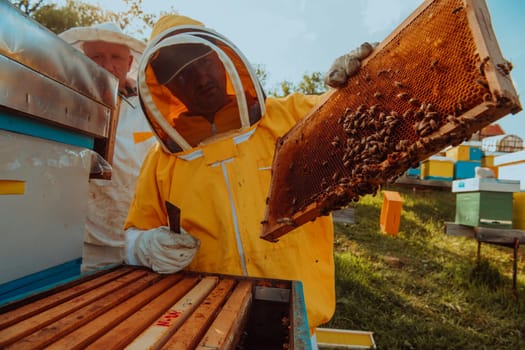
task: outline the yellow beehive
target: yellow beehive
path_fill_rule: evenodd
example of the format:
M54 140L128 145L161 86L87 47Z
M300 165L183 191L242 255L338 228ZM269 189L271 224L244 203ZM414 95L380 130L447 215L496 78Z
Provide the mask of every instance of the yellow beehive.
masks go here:
M494 159L496 155L494 154L486 154L482 157L481 162L481 166L484 167L493 167L494 165Z
M454 162L452 159L444 157L432 157L421 162L421 179L426 180L439 180L452 181L454 177Z
M487 168L491 169L494 173L495 177L498 178L498 168L499 167L494 164L494 160L497 156L506 154L507 153L499 152L484 152L481 161L481 166Z
M513 228L518 229L525 230L525 192L517 192L513 194Z
M469 144L461 144L457 146L450 148L446 150L446 157L454 159L460 161L476 161L481 160L482 156L482 152L480 148Z

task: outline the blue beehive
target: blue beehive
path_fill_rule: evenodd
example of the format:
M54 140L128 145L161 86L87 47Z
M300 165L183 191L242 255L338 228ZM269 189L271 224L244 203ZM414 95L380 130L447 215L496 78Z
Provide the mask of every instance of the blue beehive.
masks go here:
M481 161L456 161L454 167L454 177L455 179L459 179L474 178L475 176L475 168L481 166Z

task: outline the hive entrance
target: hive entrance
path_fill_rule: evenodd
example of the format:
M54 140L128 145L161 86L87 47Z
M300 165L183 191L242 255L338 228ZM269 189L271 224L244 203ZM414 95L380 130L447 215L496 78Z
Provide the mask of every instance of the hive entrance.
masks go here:
M346 87L331 92L327 99L278 141L272 171L272 180L261 238L274 240L296 227L358 199L362 195L374 193L382 183L393 181L410 167L450 145L456 145L469 138L476 131L509 113L517 113L521 107L509 74L512 67L502 56L493 32L487 7L483 0L436 0L425 2L382 42L365 62L357 75L351 78Z

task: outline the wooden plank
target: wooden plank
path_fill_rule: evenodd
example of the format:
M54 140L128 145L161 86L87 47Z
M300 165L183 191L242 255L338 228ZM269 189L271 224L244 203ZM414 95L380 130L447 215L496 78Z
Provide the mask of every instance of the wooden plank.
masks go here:
M104 296L109 294L131 283L144 276L148 272L145 270L136 270L111 281L104 285L80 295L74 298L17 323L0 331L0 349L40 329L81 308Z
M396 185L401 185L417 187L428 188L436 188L440 189L449 190L452 186L451 181L437 180L431 180L427 179L423 180L419 178L405 175L398 178L395 182Z
M235 344L240 334L240 329L245 323L252 300L252 282L244 280L240 282L209 329L196 349L204 350L215 349L231 349Z
M217 285L219 278L214 276L209 276L204 278L183 297L179 300L162 315L148 328L130 344L125 349L132 350L159 349L180 326L193 312L205 298L213 288Z
M484 70L487 80L492 88L492 93L510 99L516 107L508 112L516 113L521 110L519 98L515 92L515 88L513 83L509 74L505 74L496 68L498 64L505 64L506 62L502 54L495 34L491 22L490 13L485 1L469 0L465 0L470 26L477 45L478 52L482 61L486 56L491 58L485 65Z
M519 240L520 245L521 244L525 243L525 230L511 229L504 229L481 227L475 227L474 229L476 233L476 239L481 242L501 244L509 245L513 246L515 239Z
M24 298L24 296L38 294L38 290L48 290L61 284L62 281L77 279L80 277L80 272L81 258L77 258L48 268L0 285L0 300L2 304L7 304L12 300L20 300Z
M350 224L354 224L355 222L354 216L355 210L353 207L348 207L338 210L332 212L333 221L336 222L346 223Z
M445 231L447 235L462 237L473 238L475 237L475 232L473 228L474 227L454 223L452 222L445 222Z
M164 292L153 300L139 309L118 325L89 345L85 349L99 350L100 349L108 350L115 349L121 349L131 342L160 316L168 308L176 301L186 294L200 279L197 277L185 277L178 283Z
M162 277L158 274L151 272L140 279L128 287L120 289L111 294L107 295L80 309L46 326L26 337L10 345L5 349L15 349L20 350L42 348L49 345L55 341L85 324L100 315L123 302L149 285L155 282Z
M489 243L509 245L513 245L515 239L518 239L521 244L525 243L525 230L502 228L476 227L457 224L450 222L445 222L446 234L453 236L457 236L470 238L474 238L480 242L485 243Z
M292 302L290 310L290 344L296 349L310 349L312 346L311 342L310 327L308 323L306 308L306 303L304 297L303 285L301 281L294 281L292 284Z
M54 293L46 297L27 304L2 314L0 318L0 330L50 308L65 302L71 299L98 287L132 270L125 268L105 273L100 276L59 292L60 293Z
M194 349L209 327L211 323L233 288L236 280L230 279L222 279L212 292L187 320L171 337L163 347L166 350L190 350Z
M96 340L101 337L133 314L138 310L171 287L183 278L181 274L175 275L168 275L158 282L122 303L114 308L110 312L100 316L94 320L70 333L52 345L52 350L78 350L83 349Z

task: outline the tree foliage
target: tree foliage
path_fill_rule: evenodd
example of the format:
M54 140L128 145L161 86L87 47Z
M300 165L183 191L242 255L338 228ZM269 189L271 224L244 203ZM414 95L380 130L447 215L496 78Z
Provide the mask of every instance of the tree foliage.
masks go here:
M60 33L70 28L78 26L87 26L109 20L109 14L96 6L74 0L67 0L63 6L60 6L56 3L43 0L22 0L20 1L12 1L13 5L19 8L24 13L55 33Z
M114 12L102 9L98 6L86 3L79 0L66 0L64 5L60 6L55 2L48 0L10 0L12 4L18 8L25 14L31 17L41 24L55 33L60 33L70 28L80 26L89 26L93 24L109 21L117 24L128 34L139 38L146 39L147 32L161 15L167 13L166 10L157 14L147 13L142 10L142 4L143 0L122 0L126 5L126 9L118 12ZM171 6L168 11L175 12Z
M55 33L60 33L70 28L80 26L87 26L108 21L118 24L127 34L147 41L147 34L155 22L163 15L167 13L177 13L173 6L157 14L147 13L142 10L143 0L123 0L127 8L119 12L114 12L102 9L98 6L86 3L80 0L65 0L65 5L59 6L56 2L49 0L10 0L10 2L24 13ZM324 82L321 72L316 72L309 74L305 73L300 81L296 84L289 81L282 81L277 88L270 89L266 87L269 75L264 65L255 64L255 72L263 87L269 95L283 97L295 92L307 94L321 94L327 91L328 87Z
M31 2L30 0L21 0L17 1L11 0L11 3L18 8L26 15L30 15L32 14L43 4L44 0L39 0Z
M323 79L323 75L319 72L314 72L310 74L305 73L300 81L296 84L290 81L286 80L281 82L277 88L272 89L267 92L271 95L279 97L283 97L295 92L311 95L318 95L323 93L327 91L328 87L325 83Z

